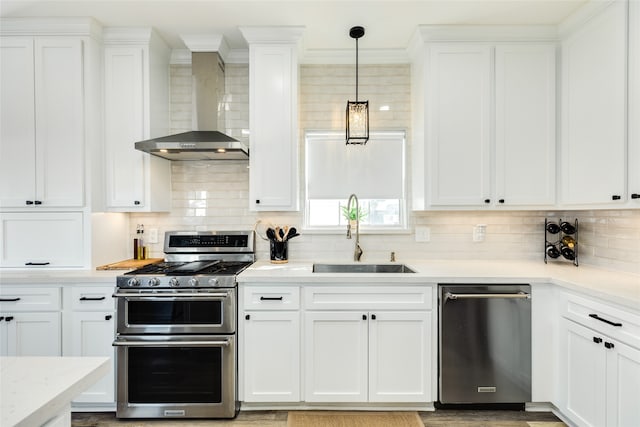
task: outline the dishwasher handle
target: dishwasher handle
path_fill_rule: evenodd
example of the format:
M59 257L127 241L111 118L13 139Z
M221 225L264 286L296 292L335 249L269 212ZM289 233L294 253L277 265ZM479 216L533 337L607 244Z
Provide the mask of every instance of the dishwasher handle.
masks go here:
M445 292L445 300L472 299L530 299L531 295L525 292L511 293L470 293L456 294L449 292Z

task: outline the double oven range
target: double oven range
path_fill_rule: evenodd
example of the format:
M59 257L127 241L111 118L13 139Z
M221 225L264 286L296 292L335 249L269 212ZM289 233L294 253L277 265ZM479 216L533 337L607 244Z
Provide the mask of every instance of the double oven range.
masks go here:
M234 418L238 411L237 384L236 326L237 322L237 275L255 261L255 232L221 231L217 232L166 232L164 242L165 262L153 264L117 277L116 298L117 329L114 344L116 351L116 417L121 418Z

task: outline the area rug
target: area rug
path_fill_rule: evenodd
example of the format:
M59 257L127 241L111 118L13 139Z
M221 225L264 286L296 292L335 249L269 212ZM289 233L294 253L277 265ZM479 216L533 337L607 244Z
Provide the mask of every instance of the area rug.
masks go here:
M365 412L353 411L289 411L288 416L287 427L391 427L425 427L417 412L373 412L369 411Z

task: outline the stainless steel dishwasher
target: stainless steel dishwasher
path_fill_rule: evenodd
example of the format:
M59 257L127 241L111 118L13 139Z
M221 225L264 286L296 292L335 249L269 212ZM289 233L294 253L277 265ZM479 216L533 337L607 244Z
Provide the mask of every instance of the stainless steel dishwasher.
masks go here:
M439 284L439 401L441 405L454 404L521 404L531 401L531 302L529 285L509 285Z

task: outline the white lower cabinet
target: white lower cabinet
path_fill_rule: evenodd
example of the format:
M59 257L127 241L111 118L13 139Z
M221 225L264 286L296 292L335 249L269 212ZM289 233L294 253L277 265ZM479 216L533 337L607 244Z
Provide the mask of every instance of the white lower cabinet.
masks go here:
M244 402L300 402L300 342L299 338L300 320L298 311L285 312L267 311L246 311L244 321L244 333L242 338L244 345Z
M566 310L560 324L559 380L560 398L557 406L576 426L608 427L634 427L640 425L640 406L637 401L640 394L640 333L640 316L576 296L569 296L566 303Z
M309 287L304 289L304 352L305 356L304 377L305 388L304 401L311 402L429 402L434 400L432 396L432 287L386 286L345 286Z
M13 287L3 285L0 291L0 356L61 356L61 349L60 290L56 288Z
M241 365L239 377L243 396L242 400L246 402L297 402L301 400L300 391L300 331L299 286L279 286L263 285L261 286L240 286L239 299L241 317L239 331L241 343L240 355Z
M110 404L115 402L114 350L112 346L115 334L115 311L112 286L71 286L64 289L64 302L65 306L64 319L64 340L63 355L78 357L109 357L111 361L110 373L105 376L75 399L72 403L93 404Z
M429 312L398 312L328 311L328 312L305 312L305 400L309 402L428 402L430 395L431 320Z

